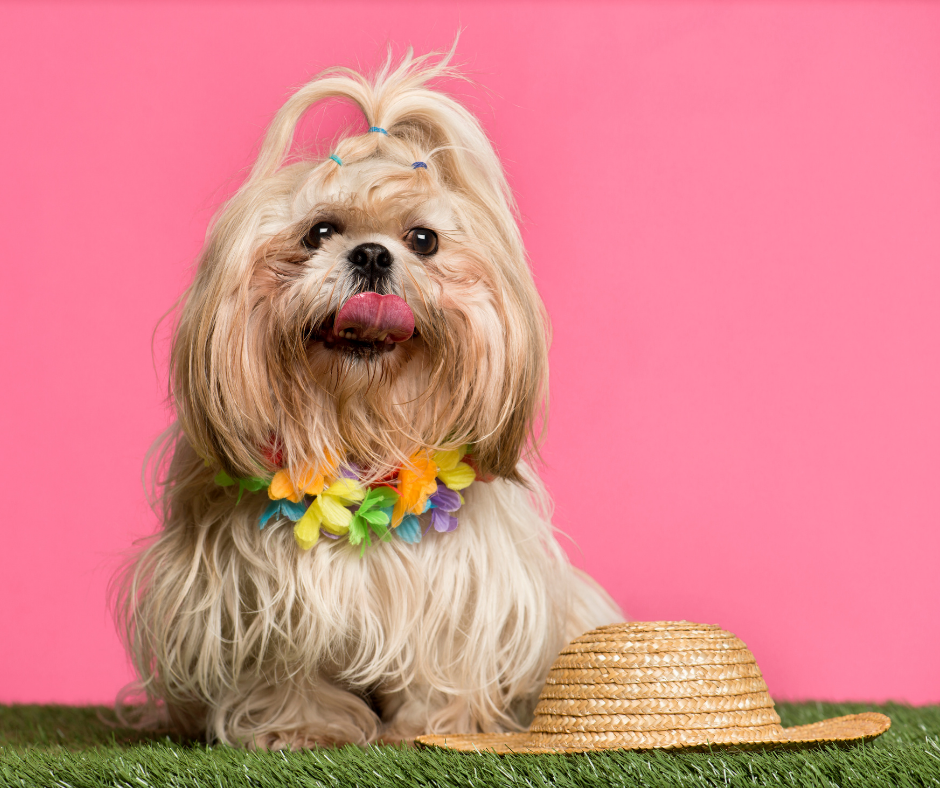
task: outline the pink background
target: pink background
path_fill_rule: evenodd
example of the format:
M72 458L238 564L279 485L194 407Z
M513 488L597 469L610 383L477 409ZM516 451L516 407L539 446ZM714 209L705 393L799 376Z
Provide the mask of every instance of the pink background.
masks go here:
M465 3L21 4L0 5L3 279L0 288L4 540L0 555L0 702L108 702L130 675L105 605L105 586L123 550L154 527L139 480L143 454L164 424L166 327L151 332L187 284L209 215L237 184L269 119L292 88L329 64L377 66L387 41L425 51L447 47L462 27L458 58L478 85L453 87L482 116L517 191L535 274L554 321L552 408L545 475L557 502L557 524L577 541L572 558L602 581L633 618L719 622L751 645L777 698L940 700L938 601L940 587L940 8L937 4L765 3L620 4L584 0L574 3Z

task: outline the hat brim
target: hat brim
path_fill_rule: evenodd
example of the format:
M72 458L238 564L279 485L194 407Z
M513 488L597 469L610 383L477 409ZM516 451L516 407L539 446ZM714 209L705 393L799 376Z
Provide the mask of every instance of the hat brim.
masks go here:
M577 741L573 735L568 742L559 737L558 743L551 746L536 742L530 733L503 733L454 735L423 735L414 740L418 746L466 752L487 752L499 755L520 754L566 754L606 750L622 750L641 751L659 749L678 751L801 749L830 745L851 746L874 739L889 729L891 719L882 713L866 712L783 729L776 738L748 740L746 736L737 741L721 741L720 731L690 731L656 732L656 737L632 734L635 740L629 743L597 741L593 742Z

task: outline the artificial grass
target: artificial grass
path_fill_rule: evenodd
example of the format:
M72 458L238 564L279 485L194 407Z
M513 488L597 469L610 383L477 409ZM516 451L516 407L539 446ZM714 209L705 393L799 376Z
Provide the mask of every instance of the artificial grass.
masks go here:
M713 786L940 786L940 706L914 708L895 704L880 706L864 704L776 704L786 726L867 710L883 711L892 718L892 729L873 743L845 751L832 747L800 752L686 754L609 752L569 756L512 756L474 755L393 747L382 747L270 753L175 741L106 725L98 716L110 713L101 707L0 706L0 786L52 786L146 788L153 786L251 786L257 788L372 786L546 786L647 786L651 788Z

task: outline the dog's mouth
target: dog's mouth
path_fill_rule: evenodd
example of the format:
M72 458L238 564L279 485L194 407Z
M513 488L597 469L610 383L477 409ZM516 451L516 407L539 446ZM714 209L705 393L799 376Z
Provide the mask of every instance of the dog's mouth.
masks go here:
M397 295L384 295L374 292L366 292L351 296L339 310L317 326L311 326L306 333L306 343L321 342L328 349L363 356L369 356L390 352L397 344L407 341L415 335L414 315L405 301Z

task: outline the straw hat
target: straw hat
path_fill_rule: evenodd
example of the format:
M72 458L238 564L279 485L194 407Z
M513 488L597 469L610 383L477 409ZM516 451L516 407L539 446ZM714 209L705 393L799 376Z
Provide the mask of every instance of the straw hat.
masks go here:
M784 729L753 656L741 640L719 627L682 621L620 623L601 627L577 638L563 650L551 668L527 733L420 736L418 745L464 751L489 751L497 753L568 753L602 749L647 750L651 749L704 750L714 747L734 749L800 748L832 743L847 746L876 738L890 727L890 718L880 713L862 713Z

